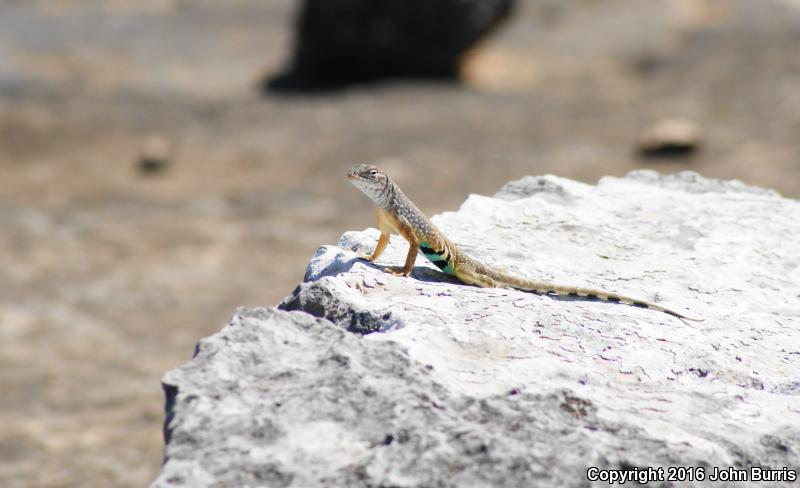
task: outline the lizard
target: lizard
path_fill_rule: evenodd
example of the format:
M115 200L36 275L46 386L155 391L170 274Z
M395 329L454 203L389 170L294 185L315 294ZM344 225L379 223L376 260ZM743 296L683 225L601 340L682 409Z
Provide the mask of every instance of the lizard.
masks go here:
M399 234L410 244L404 267L387 268L387 272L401 276L408 276L412 270L419 251L445 274L453 276L465 284L483 287L511 288L528 292L595 299L663 312L682 320L703 321L650 302L597 289L559 285L525 279L485 264L469 256L447 238L401 190L395 182L384 172L372 165L356 164L347 173L348 180L375 204L380 237L371 255L360 255L370 263L376 261L385 249L392 233Z

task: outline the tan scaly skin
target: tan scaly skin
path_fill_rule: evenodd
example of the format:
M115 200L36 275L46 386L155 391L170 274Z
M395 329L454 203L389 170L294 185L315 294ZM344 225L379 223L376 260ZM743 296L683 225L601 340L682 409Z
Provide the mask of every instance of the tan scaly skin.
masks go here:
M390 233L399 234L409 242L409 249L404 267L388 269L390 273L406 277L411 273L419 251L444 272L457 278L464 283L484 287L510 288L537 293L581 297L625 304L663 312L684 320L703 321L649 302L596 289L556 285L524 279L486 265L468 256L447 238L405 195L390 177L374 166L359 163L350 169L347 174L349 181L372 200L376 206L378 225L381 235L371 256L362 256L372 263L381 255L389 241Z

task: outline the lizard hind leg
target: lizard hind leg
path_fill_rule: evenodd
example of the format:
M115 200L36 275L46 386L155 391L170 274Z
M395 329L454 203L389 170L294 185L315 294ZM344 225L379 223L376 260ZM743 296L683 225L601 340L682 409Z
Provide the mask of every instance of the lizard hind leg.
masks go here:
M509 288L506 284L500 282L485 274L480 273L470 267L459 266L454 271L455 276L461 281L467 284L473 285L484 288Z

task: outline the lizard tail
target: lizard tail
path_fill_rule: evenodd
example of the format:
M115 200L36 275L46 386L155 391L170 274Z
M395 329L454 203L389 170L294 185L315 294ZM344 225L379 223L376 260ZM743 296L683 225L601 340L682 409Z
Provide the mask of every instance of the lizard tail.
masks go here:
M648 309L662 312L684 320L700 322L705 319L689 316L665 307L643 300L619 294L596 289L552 284L544 282L538 282L521 278L505 272L485 266L479 271L494 280L496 285L503 285L523 291L544 294L554 294L563 296L580 297L630 305L635 307Z

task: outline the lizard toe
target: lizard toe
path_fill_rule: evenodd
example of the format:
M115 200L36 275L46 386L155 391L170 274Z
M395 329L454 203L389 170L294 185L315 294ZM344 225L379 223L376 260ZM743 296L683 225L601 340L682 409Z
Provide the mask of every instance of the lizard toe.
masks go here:
M393 275L398 276L403 276L405 277L410 275L410 269L409 271L405 271L402 267L391 267L386 269L386 272Z

